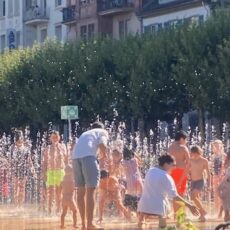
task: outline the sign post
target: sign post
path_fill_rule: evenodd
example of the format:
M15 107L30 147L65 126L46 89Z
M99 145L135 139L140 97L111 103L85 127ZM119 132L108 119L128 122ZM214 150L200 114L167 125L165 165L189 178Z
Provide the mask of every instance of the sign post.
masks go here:
M61 106L61 119L64 120L68 120L68 130L69 128L68 137L68 138L70 142L72 138L71 131L72 129L71 124L71 120L74 120L79 118L78 113L78 106Z

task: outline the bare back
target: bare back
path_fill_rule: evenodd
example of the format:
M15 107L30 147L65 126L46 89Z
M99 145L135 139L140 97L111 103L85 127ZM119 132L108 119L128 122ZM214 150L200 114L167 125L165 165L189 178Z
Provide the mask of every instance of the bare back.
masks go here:
M72 176L65 176L61 185L62 189L63 198L69 197L73 197L74 195L75 187L74 180Z
M183 145L181 145L177 142L175 141L169 146L168 153L175 158L176 162L176 167L181 168L186 168L188 166L189 162L189 151L187 147Z
M204 173L209 173L207 172L208 170L208 160L202 157L201 157L197 159L191 159L190 162L190 172L192 181L202 180L204 177Z

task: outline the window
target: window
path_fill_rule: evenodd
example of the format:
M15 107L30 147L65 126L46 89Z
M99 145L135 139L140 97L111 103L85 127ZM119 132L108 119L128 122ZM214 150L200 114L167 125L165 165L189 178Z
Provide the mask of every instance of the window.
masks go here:
M86 41L87 39L87 26L81 26L80 29L80 35L82 40Z
M204 15L199 15L199 22L201 25L204 21Z
M0 38L0 51L3 52L4 52L4 51L6 44L6 36L5 35L1 35Z
M0 17L1 17L5 16L6 12L6 9L5 0L0 0Z
M8 0L8 17L12 17L13 15L13 0Z
M19 48L20 44L20 31L17 31L16 34L16 48Z
M87 1L85 0L80 0L80 5L83 6L87 4Z
M32 1L33 0L26 0L25 5L26 10L27 12L30 8L31 10L33 6Z
M122 38L124 38L125 32L125 30L124 21L119 21L119 36L120 40Z
M55 27L55 35L57 40L61 41L62 39L62 27L63 26L59 25Z
M14 14L15 16L19 16L20 14L20 1L16 0L14 0Z
M44 42L47 37L47 29L42 29L41 32L41 42Z
M129 25L130 19L125 19L127 20L119 21L119 37L120 39L126 37L129 33Z
M62 0L55 0L55 6L57 7L62 5Z
M93 39L94 37L94 24L89 24L88 27L88 39Z

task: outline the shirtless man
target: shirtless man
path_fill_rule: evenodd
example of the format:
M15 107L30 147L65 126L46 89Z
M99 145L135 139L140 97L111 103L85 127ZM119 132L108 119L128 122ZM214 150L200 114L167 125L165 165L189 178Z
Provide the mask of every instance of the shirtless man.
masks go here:
M180 131L176 133L175 137L175 141L169 146L168 153L175 158L176 162L176 166L172 171L171 175L173 178L176 185L177 191L179 195L184 196L185 192L186 192L187 182L187 177L188 173L190 156L189 155L189 151L186 145L187 143L187 133L183 131Z
M51 145L47 146L47 147L44 152L43 165L43 175L46 182L47 191L48 207L48 211L50 215L52 210L52 204L55 197L55 199L57 208L56 210L57 214L60 211L61 193L60 185L62 181L65 174L64 170L65 166L65 163L69 162L68 161L67 152L65 147L63 144L59 143L60 139L60 137L59 132L55 131L52 131L50 137ZM56 192L56 197L55 195Z
M191 179L191 199L193 200L195 204L198 208L200 213L200 217L199 220L203 222L205 221L205 216L207 213L204 208L199 198L202 191L204 187L205 182L204 184L205 179L204 178L204 174L206 174L207 178L207 184L210 189L210 173L208 160L203 157L203 153L202 149L198 146L193 146L191 149L190 171Z

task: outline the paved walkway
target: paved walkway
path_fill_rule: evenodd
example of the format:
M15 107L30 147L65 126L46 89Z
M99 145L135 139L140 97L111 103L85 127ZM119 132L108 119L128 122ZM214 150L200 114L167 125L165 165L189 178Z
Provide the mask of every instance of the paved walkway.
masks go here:
M56 216L52 217L48 217L43 214L38 212L36 207L23 209L17 209L10 207L0 206L0 230L51 230L60 229L59 217ZM136 223L128 223L124 221L120 220L116 220L113 218L109 218L101 225L107 230L137 230ZM193 221L199 230L214 230L215 228L221 221L215 220L209 217L206 223L198 223L195 219ZM143 229L153 230L157 229L157 221L151 220L145 225L144 225ZM71 227L71 215L67 215L66 230L70 230L74 228ZM172 221L169 225L173 225Z

